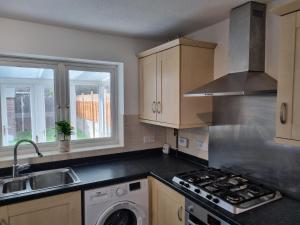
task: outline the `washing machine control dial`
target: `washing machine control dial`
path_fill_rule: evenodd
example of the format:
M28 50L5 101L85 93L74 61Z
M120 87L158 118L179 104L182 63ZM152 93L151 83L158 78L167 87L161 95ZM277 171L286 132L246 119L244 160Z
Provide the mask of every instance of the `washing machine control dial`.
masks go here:
M123 196L125 194L125 190L122 188L117 188L116 191L116 195L119 196Z

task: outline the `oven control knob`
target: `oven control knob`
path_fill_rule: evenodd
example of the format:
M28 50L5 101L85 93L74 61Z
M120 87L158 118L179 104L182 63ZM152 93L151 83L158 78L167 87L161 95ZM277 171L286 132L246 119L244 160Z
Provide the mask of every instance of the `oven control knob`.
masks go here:
M219 199L215 198L212 200L212 201L217 204L220 202Z
M189 212L193 212L194 211L194 207L193 206L189 206L188 209Z
M187 183L186 183L183 185L187 188L189 188L191 186Z
M210 200L212 199L212 196L208 194L207 196L206 194L206 198Z
M199 194L200 193L200 189L195 189L194 191Z
M116 191L116 195L119 196L123 196L125 194L125 190L121 188L118 188Z
M180 185L184 185L185 183L182 181L179 182Z

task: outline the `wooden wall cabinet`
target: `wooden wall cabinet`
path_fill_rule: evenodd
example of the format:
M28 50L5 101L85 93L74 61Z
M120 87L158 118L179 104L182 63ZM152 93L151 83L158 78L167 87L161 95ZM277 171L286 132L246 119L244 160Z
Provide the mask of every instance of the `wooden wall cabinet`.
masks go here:
M192 90L213 80L213 74L214 50L217 44L196 41L180 38L152 49L143 52L138 55L139 59L139 75L140 121L142 122L174 128L186 128L206 126L211 123L212 101L211 97L200 98L198 97L184 97L183 95L188 91Z
M74 192L48 197L42 198L10 205L1 207L0 210L0 224L3 225L82 225L81 214L81 195L80 191L76 191L78 192Z
M185 200L184 196L173 190L157 180L152 177L149 177L150 204L150 219L152 225L185 225Z
M297 6L300 7L300 1L296 1L281 7L275 11L279 14L283 14L281 18L280 43L279 56L279 71L278 84L277 105L276 128L276 141L280 143L292 144L300 146L300 15L299 8L292 8Z

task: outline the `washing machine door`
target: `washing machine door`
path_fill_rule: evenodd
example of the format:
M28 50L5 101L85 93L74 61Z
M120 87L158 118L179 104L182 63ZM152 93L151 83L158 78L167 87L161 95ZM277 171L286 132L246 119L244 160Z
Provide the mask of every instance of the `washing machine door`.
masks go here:
M146 225L146 220L145 213L138 206L138 205L132 202L127 201L123 201L115 204L110 207L104 211L104 213L100 216L96 225Z

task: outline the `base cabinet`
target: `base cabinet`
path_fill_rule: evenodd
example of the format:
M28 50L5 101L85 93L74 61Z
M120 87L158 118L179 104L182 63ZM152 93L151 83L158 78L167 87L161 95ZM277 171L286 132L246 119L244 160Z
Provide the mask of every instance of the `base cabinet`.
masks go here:
M81 195L80 191L74 192L33 200L6 206L0 208L0 225L82 225L81 214Z
M150 206L151 223L149 224L156 225L184 225L185 221L185 208L184 210L185 204L185 198L177 192L173 190L157 180L152 177L149 177L150 192L150 196L151 208Z
M8 210L6 206L2 206L4 207L0 207L0 225L7 225L8 223L8 213L7 209Z

